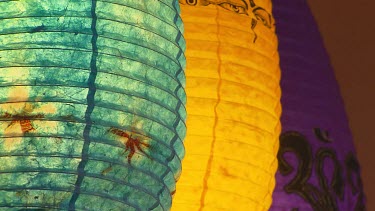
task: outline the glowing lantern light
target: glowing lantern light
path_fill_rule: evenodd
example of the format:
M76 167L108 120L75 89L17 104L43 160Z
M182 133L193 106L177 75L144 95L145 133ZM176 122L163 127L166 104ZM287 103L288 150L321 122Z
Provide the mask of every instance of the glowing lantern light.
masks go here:
M273 195L274 200L270 210L275 211L294 210L313 211L328 211L337 210L365 211L365 199L360 176L360 171L342 101L334 74L317 27L308 5L307 1L293 0L273 0L279 44L280 64L282 71L281 87L283 91L282 99L283 113L281 120L283 127L283 132L280 138L279 163L279 170L276 176L276 185Z
M185 144L187 154L183 162L183 172L177 187L177 192L173 200L172 210L178 211L185 210L266 210L271 206L272 193L275 183L274 175L277 168L276 156L278 148L278 138L280 130L279 118L281 109L280 104L280 90L279 86L280 72L278 63L277 42L273 26L274 22L271 15L271 0L252 0L216 1L194 0L180 0L181 12L185 30L187 67L186 73L187 81L186 90L188 99L187 108L188 117L187 122L187 136Z
M185 60L183 52L185 45L181 34L182 22L179 16L179 6L177 1L167 0L125 0L121 1L71 0L0 1L0 137L0 208L34 208L72 210L128 210L169 209L171 205L171 195L175 190L175 183L181 171L180 161L184 154L182 142L185 135L185 115L184 70Z

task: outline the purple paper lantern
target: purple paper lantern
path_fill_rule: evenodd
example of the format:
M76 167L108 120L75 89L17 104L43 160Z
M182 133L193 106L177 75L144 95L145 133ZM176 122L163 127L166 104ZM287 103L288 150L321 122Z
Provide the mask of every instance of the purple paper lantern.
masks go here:
M355 151L343 104L335 77L316 24L305 0L273 0L273 9L279 41L280 64L282 71L282 79L281 83L283 112L281 120L283 129L280 139L280 148L278 156L279 162L279 169L276 176L277 183L273 195L273 204L270 211L332 211L336 210L345 211L358 211L365 210L365 202L360 175L359 165L355 155Z

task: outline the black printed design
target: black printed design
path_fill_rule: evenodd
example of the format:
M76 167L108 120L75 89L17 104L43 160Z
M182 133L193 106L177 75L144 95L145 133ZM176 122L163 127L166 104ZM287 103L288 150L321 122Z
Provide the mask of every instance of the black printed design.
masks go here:
M349 185L351 188L353 196L358 194L355 209L355 211L361 211L366 210L364 202L365 198L364 194L362 190L362 181L360 175L360 169L359 164L356 158L353 153L350 153L346 156L345 163L347 170L347 176Z
M273 28L274 24L273 18L271 14L263 8L256 5L254 0L179 0L179 4L184 4L192 6L206 6L212 4L241 15L245 15L250 16L249 14L250 12L252 17L251 24L251 29L254 33L255 36L253 42L255 43L258 37L254 30L258 23L260 22L269 29Z
M316 136L320 141L328 143L332 142L334 141L329 138L329 132L327 131L322 130L319 128L314 128L314 132Z
M351 188L353 196L357 196L357 201L355 211L364 211L365 209L359 165L353 154L349 153L346 158L344 165L340 163L333 148L325 147L320 147L314 155L311 145L307 138L300 133L295 131L290 131L283 133L280 137L280 148L278 153L279 169L281 175L285 176L296 173L293 179L287 184L284 187L285 192L289 194L297 194L310 204L315 211L338 211L337 203L344 200L344 190L347 184ZM314 133L317 139L323 142L327 145L331 143L332 139L328 135L328 131L324 131L318 128L314 128ZM287 153L293 153L297 157L298 163L297 169L293 168L283 156ZM327 165L329 160L333 163L333 171L330 176L324 170L324 165ZM314 185L309 182L314 169L319 182L318 186ZM345 180L342 166L344 166L347 175ZM300 210L296 207L291 210Z

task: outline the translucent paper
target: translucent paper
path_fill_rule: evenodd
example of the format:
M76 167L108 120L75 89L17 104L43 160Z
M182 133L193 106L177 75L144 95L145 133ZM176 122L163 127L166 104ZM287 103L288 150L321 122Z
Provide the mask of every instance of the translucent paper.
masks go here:
M24 1L0 1L0 173L0 207L30 208L106 210L169 209L171 205L171 195L175 190L175 184L181 171L181 160L184 155L183 141L185 134L185 113L184 72L185 60L183 52L185 45L181 32L182 28L177 1L167 0L156 1L114 0L99 1L81 0L28 0Z
M276 176L276 187L273 195L274 201L269 211L299 210L308 211L332 210L347 211L360 211L371 210L366 208L366 202L361 179L361 169L357 159L348 121L346 117L344 105L331 63L324 47L322 38L307 1L293 0L273 0L279 43L280 64L282 69L282 76L281 87L283 91L282 99L283 113L281 120L283 127L283 131L280 138L279 163L279 170Z
M251 1L199 1L181 0L181 12L185 28L187 68L186 72L187 80L186 90L188 99L187 110L188 115L187 126L187 136L185 144L187 154L183 162L183 172L177 187L176 195L173 201L173 211L190 210L244 210L248 211L267 210L271 206L272 194L275 183L275 172L277 168L276 156L278 148L278 138L280 131L279 117L281 112L280 101L280 89L279 85L280 73L277 49L277 40L274 30L274 21L271 15L271 2L263 0Z

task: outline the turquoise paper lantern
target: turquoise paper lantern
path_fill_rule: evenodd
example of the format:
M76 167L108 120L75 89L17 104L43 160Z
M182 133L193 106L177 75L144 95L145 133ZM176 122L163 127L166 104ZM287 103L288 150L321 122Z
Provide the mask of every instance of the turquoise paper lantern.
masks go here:
M15 1L0 1L0 184L0 207L19 209L108 210L166 210L170 208L176 182L181 171L181 160L184 155L183 140L185 136L185 78L184 74L185 58L183 53L185 44L182 34L182 24L179 14L179 6L177 0L107 0L103 1L89 0L31 0Z

